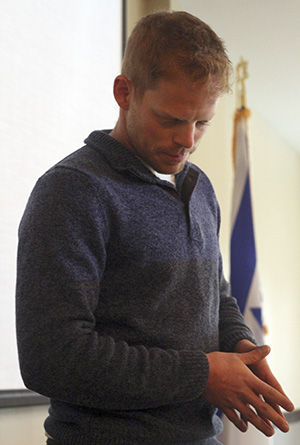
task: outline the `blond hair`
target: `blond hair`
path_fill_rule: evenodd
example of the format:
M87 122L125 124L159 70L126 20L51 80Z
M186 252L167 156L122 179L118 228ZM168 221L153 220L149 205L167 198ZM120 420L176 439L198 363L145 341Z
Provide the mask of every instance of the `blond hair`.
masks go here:
M222 40L217 35L209 26L198 18L186 12L167 12L163 11L151 14L141 19L134 28L126 46L122 68L122 74L129 78L136 90L137 95L141 96L148 89L155 88L158 79L163 78L169 79L179 70L188 76L191 81L204 80L211 80L215 83L215 87L220 94L230 91L230 79L232 71L232 67Z

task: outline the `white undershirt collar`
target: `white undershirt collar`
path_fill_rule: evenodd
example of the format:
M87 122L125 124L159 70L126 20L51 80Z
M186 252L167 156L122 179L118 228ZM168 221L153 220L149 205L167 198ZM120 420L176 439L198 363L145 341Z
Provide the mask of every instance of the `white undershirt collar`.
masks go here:
M156 171L143 160L142 158L138 157L138 158L153 174L160 179L171 183L176 187L175 176L174 174L166 174L160 173Z

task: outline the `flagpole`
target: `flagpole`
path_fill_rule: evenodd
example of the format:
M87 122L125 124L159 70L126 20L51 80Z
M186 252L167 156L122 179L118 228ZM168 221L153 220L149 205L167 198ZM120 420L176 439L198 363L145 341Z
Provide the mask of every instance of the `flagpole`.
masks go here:
M232 151L233 155L233 159L234 171L236 168L236 149L237 143L236 145L237 131L237 122L243 118L247 121L251 114L250 110L246 107L246 89L245 82L248 77L248 62L242 58L236 67L236 97L237 105L235 114L234 119L233 147Z
M237 78L236 82L237 96L237 100L238 102L237 107L238 109L242 108L246 108L246 95L245 80L249 78L247 69L248 67L248 62L242 58L241 58L240 62L237 64L236 71Z

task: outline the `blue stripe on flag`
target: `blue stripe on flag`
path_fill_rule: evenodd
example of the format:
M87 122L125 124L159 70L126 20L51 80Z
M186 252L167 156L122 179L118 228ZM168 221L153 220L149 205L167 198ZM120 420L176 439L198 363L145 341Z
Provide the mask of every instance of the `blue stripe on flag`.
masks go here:
M263 332L263 328L262 313L262 309L258 307L252 307L251 310L260 327L262 330Z
M231 281L232 295L237 298L242 313L244 314L246 303L255 269L256 263L256 258L254 234L252 215L249 174L247 174L246 182L239 209L232 232L231 241L231 256L230 260L231 264Z

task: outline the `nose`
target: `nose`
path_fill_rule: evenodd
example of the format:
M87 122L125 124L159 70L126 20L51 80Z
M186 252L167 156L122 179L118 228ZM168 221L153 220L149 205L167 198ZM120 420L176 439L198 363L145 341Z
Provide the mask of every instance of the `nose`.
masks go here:
M195 144L195 128L194 124L184 124L186 125L181 125L180 128L177 128L173 137L173 142L177 145L184 148L191 149Z

